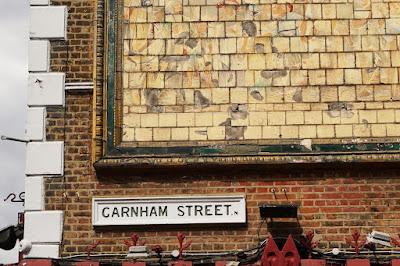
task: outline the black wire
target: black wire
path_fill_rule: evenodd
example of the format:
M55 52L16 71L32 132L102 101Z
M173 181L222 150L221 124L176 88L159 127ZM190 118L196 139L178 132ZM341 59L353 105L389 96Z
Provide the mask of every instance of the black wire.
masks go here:
M257 237L259 244L261 241L260 236L260 232L262 225L266 222L266 218L264 218L260 223L257 229Z

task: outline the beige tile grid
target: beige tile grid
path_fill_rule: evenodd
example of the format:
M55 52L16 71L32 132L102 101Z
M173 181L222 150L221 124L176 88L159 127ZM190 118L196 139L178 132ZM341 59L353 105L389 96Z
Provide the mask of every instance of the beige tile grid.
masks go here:
M399 87L400 39L400 1L314 1L310 4L304 4L312 1L296 1L292 4L270 4L290 1L243 1L239 4L236 0L216 1L187 1L175 0L153 1L151 6L142 7L143 1L125 1L124 48L124 141L166 141L250 139L383 137L400 135Z

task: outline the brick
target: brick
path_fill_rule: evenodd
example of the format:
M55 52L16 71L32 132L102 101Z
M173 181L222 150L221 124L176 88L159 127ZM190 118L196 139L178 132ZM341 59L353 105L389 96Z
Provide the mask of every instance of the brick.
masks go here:
M325 38L323 37L313 37L311 38L310 38L308 43L309 51L310 52L324 52L326 47Z
M339 19L352 19L353 17L353 4L349 3L350 4L337 4L336 6L337 10L336 11L338 20Z
M312 138L316 138L317 134L316 133L316 126L299 126L299 138L303 139Z
M335 134L334 130L334 126L332 125L318 125L317 128L317 136L320 138L333 138Z
M244 138L247 139L261 139L262 135L262 127L260 126L248 126L244 133Z
M167 141L171 139L171 129L169 128L154 128L153 131L153 140L156 141Z
M180 127L186 127L193 126L195 125L194 120L194 113L178 113L177 116L177 126Z
M372 125L371 126L371 133L372 137L383 137L387 136L386 127L386 125L384 124L374 124Z
M337 138L349 138L353 136L353 132L352 125L335 125L335 134Z
M340 85L344 83L344 70L342 69L328 69L326 72L326 81L327 85Z
M332 22L332 34L335 35L349 35L350 31L349 30L349 22L346 20L335 20L333 21Z
M299 138L299 127L297 126L281 126L281 136L282 138L291 139L295 139Z
M310 112L305 112L304 115L305 120L305 124L313 124L315 125L322 124L322 112L318 111L308 111Z
M342 52L343 50L343 41L342 37L338 36L329 36L325 38L327 39L326 40L327 52Z
M377 118L378 123L393 123L395 120L395 114L394 110L378 110L377 113Z
M372 9L371 7L372 13L372 18L385 18L389 17L389 7L387 3L372 3Z
M315 69L319 68L319 54L315 53L311 53L313 54L303 54L302 57L302 68L307 69Z
M355 101L356 98L355 93L355 88L350 86L342 86L338 88L339 100L340 101Z
M125 0L121 36L121 76L118 80L123 88L117 98L123 105L116 115L121 117L122 144L137 147L199 146L215 148L238 144L250 149L259 145L266 147L276 144L297 145L304 139L310 139L312 145L353 143L354 139L363 143L391 141L399 137L400 127L398 70L400 63L398 52L399 10L397 1L304 1L234 0L176 0L154 1L153 6L141 6L145 1ZM66 108L47 107L47 140L65 140L65 183L62 191L60 178L45 178L46 210L65 209L64 239L59 257L83 253L90 242L86 236L93 235L90 218L91 196L134 195L138 197L193 194L200 195L246 193L248 230L231 229L220 241L221 232L210 228L187 232L194 251L244 250L251 246L252 227L259 222L257 206L264 201L275 200L268 188L286 189L287 200L299 203L299 222L302 227L318 230L323 248L332 248L344 242L350 226L366 227L371 223L371 210L364 206L365 198L379 206L397 197L395 192L397 176L392 170L383 168L378 171L345 167L334 169L312 169L313 179L303 170L293 171L286 177L287 167L281 163L278 171L272 170L249 179L247 174L223 175L207 173L199 180L189 168L185 168L185 182L168 182L168 175L160 181L151 172L143 176L136 170L134 181L128 173L121 187L115 175L110 183L97 178L89 166L103 155L101 141L103 128L101 110L105 110L101 89L97 89L95 99L88 92L66 93ZM67 82L92 81L96 72L96 80L101 84L103 67L102 26L98 21L97 31L93 26L96 17L104 13L100 2L77 0L54 0L54 4L68 5L68 47L62 42L51 42L51 71L66 72ZM112 230L113 237L95 233L95 237L102 243L101 252L122 253L126 251L118 242L127 236L119 230ZM374 219L376 230L395 233L397 217L390 208L381 212L382 217ZM169 241L171 230L161 228L156 234L150 230L144 236L147 242L164 241L166 253L175 248L175 244ZM59 204L63 191L73 199L74 192L80 192L79 204L74 200ZM364 156L386 161L397 156L382 154ZM99 44L94 51L94 36L97 32ZM357 160L359 153L346 157ZM385 195L370 191L387 190ZM94 99L98 106L91 106ZM263 228L259 234L267 234Z
M331 22L328 20L318 20L314 22L314 34L318 36L319 35L331 35Z
M327 86L328 87L323 87L321 90L321 102L333 102L338 100L338 91L337 87Z
M300 124L304 124L304 115L302 111L290 111L286 112L286 124L293 125Z
M357 69L345 69L345 82L348 84L362 84L362 77L361 70Z
M286 114L285 112L268 112L268 125L283 125L285 124L285 120Z
M262 129L262 138L267 139L279 139L280 137L280 127L278 126L264 126Z
M371 130L370 125L364 124L360 125L353 125L353 133L355 137L367 137L371 136Z
M225 127L210 127L208 128L207 129L207 136L209 140L220 140L225 139Z

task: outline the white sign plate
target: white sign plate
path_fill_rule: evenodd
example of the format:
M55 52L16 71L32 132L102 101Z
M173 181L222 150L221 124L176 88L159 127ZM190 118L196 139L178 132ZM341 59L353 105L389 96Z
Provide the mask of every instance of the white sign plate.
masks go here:
M246 204L244 195L236 195L234 196L201 196L179 197L162 197L140 198L93 198L92 221L94 226L131 225L162 225L185 224L197 224L246 223Z

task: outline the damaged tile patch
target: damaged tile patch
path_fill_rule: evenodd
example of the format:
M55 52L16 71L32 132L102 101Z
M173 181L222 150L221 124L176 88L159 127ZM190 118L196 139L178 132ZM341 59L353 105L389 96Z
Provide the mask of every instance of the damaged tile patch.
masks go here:
M200 144L204 141L233 141L288 139L316 139L357 138L398 137L400 133L400 90L399 81L400 53L399 49L400 1L367 0L351 1L280 1L258 0L124 0L123 14L123 142L147 142L194 141Z

